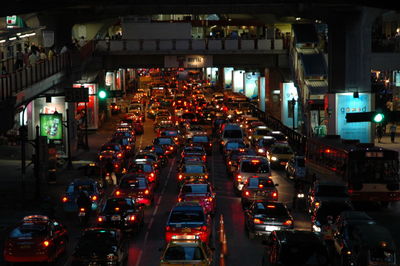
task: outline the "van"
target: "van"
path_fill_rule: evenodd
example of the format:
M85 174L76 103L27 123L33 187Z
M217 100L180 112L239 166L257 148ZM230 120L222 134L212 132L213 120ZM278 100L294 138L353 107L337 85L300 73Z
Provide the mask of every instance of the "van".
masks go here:
M220 146L222 150L222 148L227 141L232 140L244 140L242 139L246 136L245 135L240 125L231 123L226 123L228 124L224 124L221 129L221 143L220 141L221 146Z

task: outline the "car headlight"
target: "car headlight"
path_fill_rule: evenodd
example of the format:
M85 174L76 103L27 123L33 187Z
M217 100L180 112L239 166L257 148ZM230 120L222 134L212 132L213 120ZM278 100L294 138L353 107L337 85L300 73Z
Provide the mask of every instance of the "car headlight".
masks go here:
M321 233L321 228L318 226L314 224L313 227L313 229L314 231L319 233L320 231Z
M271 157L271 161L277 161L279 159L277 157L273 156Z
M108 254L107 255L107 260L112 261L117 260L117 255L112 253Z
M260 148L259 150L258 148L258 153L265 153L265 150Z
M249 136L249 139L252 139L252 136Z

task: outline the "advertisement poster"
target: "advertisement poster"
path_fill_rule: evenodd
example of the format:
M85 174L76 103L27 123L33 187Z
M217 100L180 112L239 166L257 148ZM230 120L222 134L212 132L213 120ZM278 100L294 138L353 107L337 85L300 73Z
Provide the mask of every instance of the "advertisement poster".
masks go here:
M245 75L245 96L251 99L257 98L258 96L258 78L260 77L260 73L256 72L246 72Z
M235 68L229 67L225 67L224 70L224 88L227 89L231 89L232 87L232 73L234 69Z
M63 130L62 123L62 114L40 114L40 136L45 136L50 140L62 140L63 134L62 135Z
M244 71L242 70L236 70L234 71L233 72L233 82L232 87L233 85L233 90L234 92L243 93L244 91Z
M337 125L336 127L338 136L340 134L342 139L359 139L363 143L367 143L371 142L371 122L353 122L347 123L346 118L345 119L347 113L358 112L367 112L371 111L371 93L359 93L359 98L354 98L352 93L337 93L336 96L336 115L337 113L336 121Z
M265 77L260 77L259 80L259 109L264 112L265 112Z
M82 86L89 89L89 102L87 102L88 116L88 128L91 129L97 129L98 127L98 99L96 95L97 93L97 84L84 84L76 83L78 84L73 84L73 88L77 88ZM85 103L83 102L79 102L78 104L77 102L76 112L77 114L83 110L85 110Z
M293 127L293 115L294 117L295 121L295 125L296 127L297 117L297 103L298 97L297 88L295 87L293 82L289 82L287 83L283 83L282 90L282 94L281 115L281 120L284 124L285 125L291 128ZM295 99L296 103L293 107L292 100L293 99Z

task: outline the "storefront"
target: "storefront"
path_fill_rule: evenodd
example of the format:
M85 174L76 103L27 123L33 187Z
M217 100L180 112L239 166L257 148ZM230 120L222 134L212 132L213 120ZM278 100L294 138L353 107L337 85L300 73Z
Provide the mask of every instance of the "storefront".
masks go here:
M94 129L98 129L99 121L99 106L97 94L98 90L98 85L94 83L77 83L73 84L73 88L78 88L82 86L88 89L89 97L89 102L85 103L86 102L80 102L76 103L75 114L76 115L86 110L84 109L87 108L88 128L88 129L92 130Z

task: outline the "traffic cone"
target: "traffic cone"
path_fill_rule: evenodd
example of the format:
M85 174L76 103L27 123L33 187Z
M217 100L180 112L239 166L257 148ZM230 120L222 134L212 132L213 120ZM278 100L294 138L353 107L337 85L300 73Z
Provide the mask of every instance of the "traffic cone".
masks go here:
M224 232L223 236L222 245L222 253L225 255L229 254L228 253L228 249L226 235Z
M221 243L223 240L223 236L225 232L224 231L224 224L223 217L221 214L220 218L220 222L219 235L219 239Z
M225 266L225 258L223 253L220 253L220 255L219 266Z

